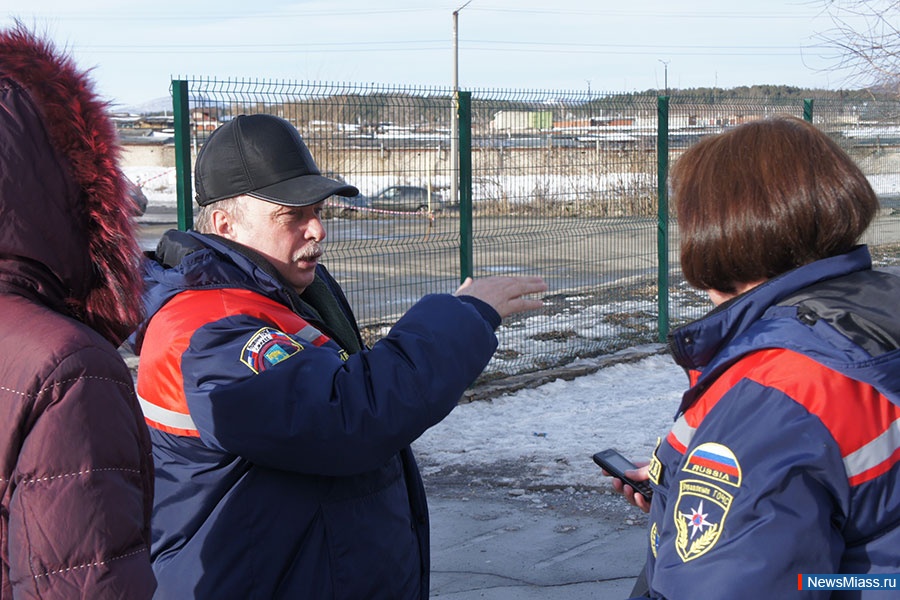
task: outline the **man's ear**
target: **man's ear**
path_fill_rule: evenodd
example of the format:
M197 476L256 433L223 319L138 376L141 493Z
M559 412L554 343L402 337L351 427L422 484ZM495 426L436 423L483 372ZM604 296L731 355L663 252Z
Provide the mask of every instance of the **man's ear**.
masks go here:
M234 225L235 225L234 218L228 211L217 208L212 211L210 218L212 233L230 240L234 240L235 236Z

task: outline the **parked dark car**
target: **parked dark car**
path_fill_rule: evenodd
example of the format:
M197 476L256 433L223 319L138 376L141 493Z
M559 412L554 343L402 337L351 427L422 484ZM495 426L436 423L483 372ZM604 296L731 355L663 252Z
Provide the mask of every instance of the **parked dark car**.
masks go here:
M336 217L350 218L358 215L369 207L369 200L364 194L359 194L353 197L332 196L327 199L323 211L323 217L327 218ZM324 171L320 175L343 183L347 183L345 179L341 174L334 171Z
M434 191L429 192L426 187L401 185L388 187L369 198L369 204L372 209L392 211L413 212L427 212L429 208L433 212L443 211L444 203L440 194Z

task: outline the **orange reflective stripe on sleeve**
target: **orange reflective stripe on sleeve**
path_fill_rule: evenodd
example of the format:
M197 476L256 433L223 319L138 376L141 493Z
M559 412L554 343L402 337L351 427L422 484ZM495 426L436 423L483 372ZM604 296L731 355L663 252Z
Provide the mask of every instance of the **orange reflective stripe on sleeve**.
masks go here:
M181 359L194 333L203 326L230 316L243 315L253 317L317 346L324 344L330 339L282 304L249 290L227 288L223 289L185 291L175 296L152 317L145 335L138 369L137 392L148 426L177 435L199 437L199 433L191 418L184 392L184 382L181 370Z
M685 453L698 426L724 395L743 379L780 391L818 417L838 444L850 484L855 486L868 481L887 471L900 460L900 408L871 386L843 375L802 354L784 349L767 349L746 356L726 370L677 421L667 436L667 443L680 452Z
M786 350L769 350L759 353L754 370L748 374L748 379L782 391L817 416L831 433L839 447L851 485L856 485L872 479L885 472L900 460L900 408L870 385L844 376L804 355ZM771 360L773 353L777 353L777 359Z

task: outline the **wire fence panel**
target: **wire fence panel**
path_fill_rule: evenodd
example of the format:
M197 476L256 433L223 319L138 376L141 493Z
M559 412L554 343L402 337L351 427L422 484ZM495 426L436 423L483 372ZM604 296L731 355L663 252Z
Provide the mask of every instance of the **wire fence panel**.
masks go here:
M711 306L707 297L686 285L679 269L677 217L670 203L668 226L657 212L661 168L658 131L665 130L669 164L700 139L754 119L782 113L807 118L840 143L862 167L882 201L882 211L867 236L878 264L900 263L900 104L827 99L740 98L679 94L671 96L664 129L660 126L657 97L645 94L603 95L564 91L473 90L467 94L471 115L469 160L471 184L472 275L533 274L544 276L550 287L543 309L506 319L498 332L500 346L482 378L493 378L537 370L658 340L664 323L675 326L703 315ZM324 174L358 186L362 195L350 199L330 198L325 205L327 251L323 261L344 287L370 344L384 335L399 316L424 294L454 291L465 267L460 254L469 234L458 198L452 198L451 113L456 108L452 89L308 82L217 80L188 79L193 154L217 125L239 114L268 113L286 118L297 127ZM668 279L659 290L660 262L668 255ZM668 246L661 245L660 227L668 234ZM659 321L660 310L670 318Z
M634 101L568 93L564 100L544 92L497 92L473 90L472 161L475 275L508 274L536 274L545 277L551 290L544 309L535 314L509 319L499 331L500 347L487 372L505 375L571 362L575 358L606 353L652 339L656 316L655 293L656 171L655 144L656 118L655 97Z
M887 263L900 254L897 236L897 220L900 215L900 102L866 100L844 101L832 100L816 100L813 121L821 129L827 133L851 156L864 172L880 200L881 211L873 226L868 231L863 241L871 246L876 263Z

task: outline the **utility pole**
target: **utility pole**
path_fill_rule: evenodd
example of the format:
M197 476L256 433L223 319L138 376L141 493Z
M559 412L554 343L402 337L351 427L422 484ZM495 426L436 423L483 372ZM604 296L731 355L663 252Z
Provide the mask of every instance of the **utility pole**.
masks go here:
M458 13L473 0L469 0L452 13L453 53L452 97L450 142L451 142L450 156L451 160L451 180L450 203L459 204L459 124L458 120L459 98L458 65Z
M586 78L587 86L587 93L588 99L587 101L589 109L589 116L592 120L593 117L591 99L591 80Z
M668 64L671 62L660 59L657 60L664 65L664 79L665 95L668 96L669 92L667 78Z

